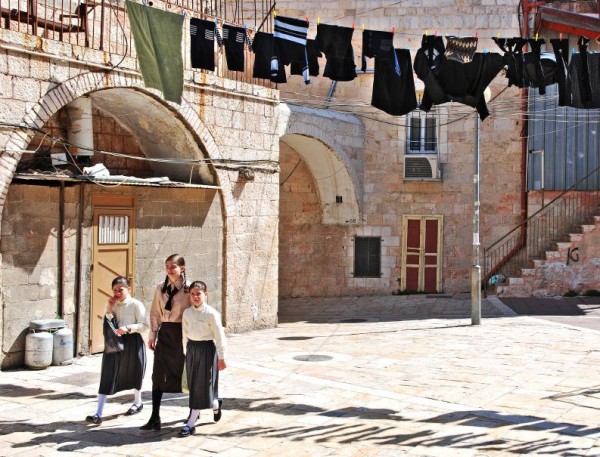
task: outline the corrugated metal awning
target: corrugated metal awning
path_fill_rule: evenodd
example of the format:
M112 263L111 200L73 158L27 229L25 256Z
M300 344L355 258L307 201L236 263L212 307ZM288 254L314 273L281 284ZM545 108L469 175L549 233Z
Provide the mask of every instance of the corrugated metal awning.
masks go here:
M16 173L13 177L13 182L42 184L45 183L49 184L61 182L72 184L96 184L112 186L134 186L164 188L178 188L201 189L220 189L220 186L186 183L170 181L164 181L146 180L142 178L131 177L131 180L113 178L109 177L105 178L96 178L85 176L71 176L60 174L20 173Z

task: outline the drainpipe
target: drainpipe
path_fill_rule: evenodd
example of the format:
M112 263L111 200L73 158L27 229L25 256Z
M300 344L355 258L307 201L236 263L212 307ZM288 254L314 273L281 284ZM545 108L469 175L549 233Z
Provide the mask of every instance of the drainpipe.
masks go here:
M73 356L76 357L81 351L80 345L81 337L81 288L82 254L82 235L83 225L84 203L84 188L83 184L79 184L79 208L76 246L75 277L75 289L74 293L75 297L75 316L74 323L75 327L74 336L74 344L73 346L74 352Z
M58 278L58 310L57 312L61 319L64 319L64 218L65 220L64 211L65 187L63 180L60 184L59 207L59 226L57 232Z

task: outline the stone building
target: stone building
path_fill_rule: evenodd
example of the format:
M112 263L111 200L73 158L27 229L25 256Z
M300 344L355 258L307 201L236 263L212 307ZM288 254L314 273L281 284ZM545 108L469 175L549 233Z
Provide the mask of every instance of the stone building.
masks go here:
M0 25L0 260L2 368L17 366L23 362L24 338L30 320L60 315L74 331L77 353L99 352L102 348L98 326L111 277L119 273L133 278L135 296L149 305L154 285L164 278L163 260L175 251L185 256L190 278L207 281L212 305L221 310L228 332L276 326L278 298L306 296L344 296L406 292L449 293L469 292L473 257L475 110L455 103L435 107L430 113L416 111L405 116L392 117L370 106L373 72L360 73L354 81L336 83L318 76L306 87L298 75L279 85L251 77L253 56L246 51L246 72L228 71L223 53L217 53L215 72L191 69L188 38L183 39L184 85L181 105L165 101L158 90L146 87L139 70L123 0L103 6L88 2L64 7L45 1L29 0L25 12L6 0L0 0L3 21ZM360 29L395 30L394 45L416 52L423 34L478 35L480 50L497 51L491 37L520 35L515 1L422 1L414 2L277 2L277 15L310 19L309 38L314 37L317 22L357 28L352 38L357 64L360 68ZM508 85L500 73L489 87L491 116L479 125L480 163L480 237L482 245L491 243L518 224L527 213L523 143L522 91ZM177 2L154 2L154 7L194 17L205 17L272 31L272 5L262 1L263 11L236 8L237 2L202 2L197 12ZM111 176L91 180L82 173L92 165L104 165ZM79 123L87 120L88 134L82 138ZM189 21L184 20L184 38L189 35ZM424 87L416 80L419 95Z

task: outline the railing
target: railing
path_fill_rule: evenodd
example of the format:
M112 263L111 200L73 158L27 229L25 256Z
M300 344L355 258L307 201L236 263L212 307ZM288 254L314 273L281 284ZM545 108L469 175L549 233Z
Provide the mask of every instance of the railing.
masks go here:
M1 28L106 52L117 56L136 57L133 41L125 6L125 0L0 0ZM148 0L147 4L153 7L193 17L211 20L216 18L221 26L222 22L247 27L251 35L257 30L269 32L273 29L272 13L275 3L271 0L236 1L216 0L175 0L171 2ZM228 71L224 53L218 53L216 64L215 73L224 78L272 87L271 81L252 78L253 54L246 50L245 61L245 72ZM189 21L184 21L183 42L184 68L191 71L189 35ZM206 70L193 70L206 73Z
M600 203L600 191L586 189L598 189L600 181L600 166L558 196L504 236L483 251L483 266L484 270L482 276L483 286L486 291L491 284L501 283L507 278L518 273L519 268L529 265L532 260L540 258L543 253L551 247L552 243L569 233L575 226L583 223L598 211Z

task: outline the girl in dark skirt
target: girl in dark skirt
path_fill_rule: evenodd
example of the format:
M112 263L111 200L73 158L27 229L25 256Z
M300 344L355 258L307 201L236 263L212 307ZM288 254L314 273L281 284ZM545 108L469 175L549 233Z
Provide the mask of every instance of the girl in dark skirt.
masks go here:
M182 437L186 437L195 433L195 424L201 409L213 409L213 418L215 422L220 421L222 400L218 399L218 389L219 371L227 367L224 359L225 339L220 313L206 304L207 288L205 283L201 281L194 281L190 286L190 297L192 306L184 311L182 321L183 348L186 355L186 363L187 383L189 391L189 406L191 411L187 423L178 434Z
M152 413L148 422L140 428L144 430L161 430L160 407L163 393L181 393L181 378L183 370L184 360L183 348L181 344L182 338L181 322L183 311L190 306L187 282L185 276L185 260L181 255L173 254L165 260L166 277L163 283L157 284L150 313L150 329L148 347L154 351L154 361L152 377Z
M133 415L139 413L143 407L141 396L141 389L146 367L146 352L144 342L140 333L145 330L145 307L140 301L130 296L130 285L126 277L118 276L112 282L113 296L109 299L104 319L112 323L116 319L116 332L122 339L124 347L122 351L103 354L102 360L97 412L92 416L87 416L85 421L100 425L102 421L103 409L107 396L125 390L134 389L134 402L125 415Z

